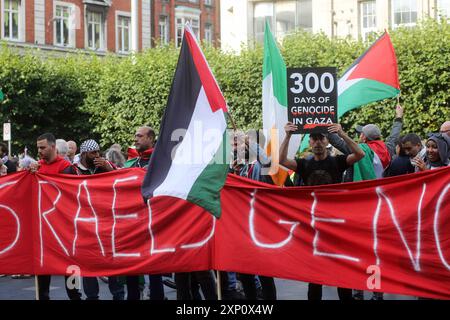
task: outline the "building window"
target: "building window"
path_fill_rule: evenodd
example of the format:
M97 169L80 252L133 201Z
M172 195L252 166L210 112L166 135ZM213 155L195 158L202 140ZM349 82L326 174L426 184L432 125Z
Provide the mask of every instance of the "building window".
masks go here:
M188 0L188 2L193 3L198 3L198 0Z
M205 0L204 3L205 5L212 6L213 4L213 0Z
M193 32L197 39L198 41L199 37L199 27L200 25L199 20L200 22L199 17L186 17L182 16L184 17L176 17L176 26L175 24L176 35L175 39L177 47L181 45L183 36L184 27L187 22L189 22L191 26Z
M160 16L159 19L159 33L160 43L161 45L165 45L169 43L169 26L168 17L166 16Z
M21 40L22 22L22 5L20 0L4 0L2 5L3 11L2 36L4 39L20 41Z
M256 41L262 43L264 40L264 31L266 19L272 27L273 13L273 3L265 2L260 3L255 3L254 10L254 33Z
M54 44L58 46L70 47L74 46L71 34L70 21L71 17L72 9L70 5L55 5L54 24Z
M374 0L372 1L364 1L360 3L361 30L361 35L364 40L366 40L368 35L372 33L376 32L376 1Z
M307 30L312 31L312 0L299 0L301 1L297 1L297 15L296 28L300 28L304 30Z
M401 25L408 26L412 26L416 24L417 20L417 0L392 0L392 22L394 27L397 27Z
M283 38L286 34L295 30L296 24L296 1L286 1L284 2L275 2L275 27L276 37Z
M119 15L117 19L117 48L118 52L123 53L128 53L130 52L131 44L131 38L130 34L131 30L130 28L131 18L128 16L121 16Z
M212 25L210 24L205 24L205 26L204 39L206 43L212 44L213 38Z
M104 23L103 14L99 12L95 12L87 11L87 48L94 50L104 50L105 48L104 42L105 38Z
M450 18L450 0L438 0L437 3L437 7L436 14L437 12L437 17L441 16L445 16L448 18Z
M312 29L312 0L298 0L294 1L264 2L254 3L254 37L256 41L262 43L264 40L264 34L265 22L268 21L272 31L277 38L282 38L289 33L299 29L310 30Z

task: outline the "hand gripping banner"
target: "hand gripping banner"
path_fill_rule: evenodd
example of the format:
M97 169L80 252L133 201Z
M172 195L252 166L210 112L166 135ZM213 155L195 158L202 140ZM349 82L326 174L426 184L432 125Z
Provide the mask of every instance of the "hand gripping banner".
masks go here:
M0 178L0 274L68 274L71 267L78 266L83 276L104 276L120 274L152 274L215 269L278 277L342 287L436 298L450 299L450 167L440 169L386 179L316 187L280 188L229 175L221 194L222 217L218 219L194 204L171 197L156 197L146 204L142 200L140 188L145 172L140 169L127 169L88 177L63 175L49 176L24 172Z

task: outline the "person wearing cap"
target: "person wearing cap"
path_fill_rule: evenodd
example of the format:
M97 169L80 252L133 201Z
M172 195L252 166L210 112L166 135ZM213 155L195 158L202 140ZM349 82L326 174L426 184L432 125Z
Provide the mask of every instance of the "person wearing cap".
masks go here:
M400 105L396 105L395 117L390 134L385 143L382 139L381 131L377 125L373 124L368 124L364 126L357 126L356 130L359 134L360 147L365 151L366 156L353 168L348 169L343 181L348 182L366 180L378 178L383 178L385 170L389 167L393 156L396 154L396 147L398 143L403 126L403 109ZM348 154L350 150L346 143L341 138L334 134L330 134L330 142L333 146L344 154Z
M80 147L80 161L81 162L74 164L75 172L72 174L85 175L90 175L108 172L116 169L114 165L104 158L100 156L100 146L94 139L90 139L83 142ZM98 281L96 277L83 277L83 288L88 300L99 300L99 286Z
M301 177L303 184L308 186L341 183L343 178L344 171L365 156L364 152L342 129L341 124L332 124L328 126L328 133L337 133L349 147L352 153L345 155L330 156L327 147L329 142L327 133L311 133L309 143L312 149L313 157L306 159L288 159L287 155L289 143L292 133L297 130L297 126L290 122L285 125L286 135L281 145L279 158L280 164L287 168L295 171ZM322 296L322 285L310 283L308 287L308 300L321 300ZM352 289L338 288L338 293L340 300L352 300Z

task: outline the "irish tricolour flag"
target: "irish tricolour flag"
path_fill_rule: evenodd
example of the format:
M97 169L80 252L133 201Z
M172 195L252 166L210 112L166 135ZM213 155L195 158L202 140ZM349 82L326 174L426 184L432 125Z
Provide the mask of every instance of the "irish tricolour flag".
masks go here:
M388 33L386 31L379 39L350 66L338 82L338 116L339 118L347 112L354 109L370 103L397 96L400 92L400 88L398 76L398 70L396 57L394 49ZM305 135L302 144L301 150L306 149L308 145L309 135Z
M270 174L275 184L282 186L287 176L287 171L278 165L278 153L279 147L285 136L284 127L288 120L287 115L287 89L286 66L271 32L267 21L266 20L265 30L263 72L263 82L262 86L263 90L262 102L263 116L263 128L268 137L267 142L267 153L271 158L271 167ZM301 139L301 135L293 135L290 141L288 152L288 157L293 159L299 147Z
M147 199L158 196L170 196L183 199L194 203L202 207L217 217L221 215L220 198L220 192L225 182L228 167L226 155L230 152L225 152L226 130L227 126L226 119L227 106L224 98L190 27L186 25L180 54L167 105L160 130L160 134L149 164L149 168L142 186L142 195Z

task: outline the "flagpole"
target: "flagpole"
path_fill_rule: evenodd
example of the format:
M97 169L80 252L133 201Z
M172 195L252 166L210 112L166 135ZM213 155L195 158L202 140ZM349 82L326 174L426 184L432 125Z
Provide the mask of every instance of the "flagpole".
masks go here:
M220 270L216 270L217 272L217 292L218 300L222 300L222 294L221 285L221 281Z
M237 129L234 121L231 115L231 112L228 111L227 114L232 124L234 130L236 131Z
M38 277L39 276L35 275L35 299L38 300L39 300L39 288Z

